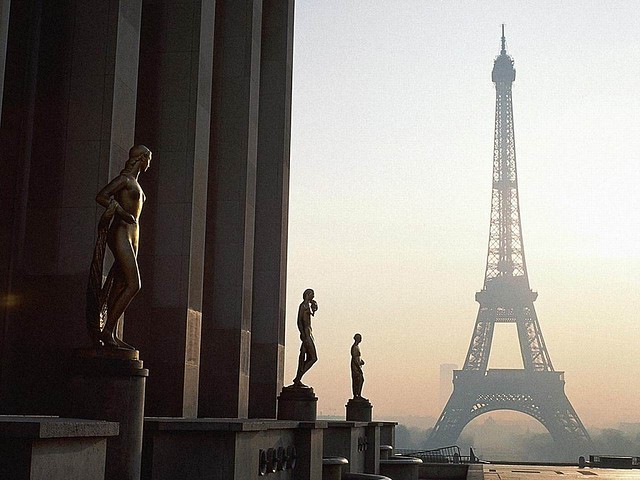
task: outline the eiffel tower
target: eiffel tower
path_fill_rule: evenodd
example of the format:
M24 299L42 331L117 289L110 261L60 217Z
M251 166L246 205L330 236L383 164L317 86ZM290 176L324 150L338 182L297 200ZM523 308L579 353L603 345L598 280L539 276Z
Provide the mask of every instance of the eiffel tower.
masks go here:
M521 412L538 420L549 432L555 442L558 456L573 460L591 446L589 435L564 392L564 372L555 371L545 344L533 303L538 294L530 289L523 246L518 191L512 104L512 84L515 79L513 60L507 53L503 24L500 55L495 59L492 76L496 89L496 99L491 212L487 260L483 290L475 294L479 309L473 333L463 369L454 371L453 378L454 390L428 439L429 448L437 448L455 444L464 427L473 419L485 413L496 410L512 410ZM495 323L515 323L524 369L487 369Z

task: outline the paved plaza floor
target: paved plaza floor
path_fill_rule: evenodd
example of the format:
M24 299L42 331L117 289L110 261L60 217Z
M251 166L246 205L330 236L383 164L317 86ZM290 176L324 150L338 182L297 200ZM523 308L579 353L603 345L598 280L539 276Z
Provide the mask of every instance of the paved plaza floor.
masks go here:
M620 469L586 468L570 467L523 465L491 465L483 465L484 480L491 480L564 480L588 479L597 480L640 480L640 469Z

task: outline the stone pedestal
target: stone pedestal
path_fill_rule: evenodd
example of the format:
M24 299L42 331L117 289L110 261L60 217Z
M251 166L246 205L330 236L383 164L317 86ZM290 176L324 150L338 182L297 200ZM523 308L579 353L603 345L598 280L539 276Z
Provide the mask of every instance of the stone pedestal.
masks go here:
M278 412L277 419L282 420L315 421L317 416L317 403L318 399L315 395L312 387L302 387L291 385L283 389L278 399Z
M351 421L372 422L372 404L366 399L361 397L357 397L349 400L346 406L346 421Z
M140 478L145 387L145 382L148 372L138 358L138 351L113 351L101 349L80 350L73 360L70 388L70 413L73 417L120 422L120 435L108 439L107 448L105 480L136 480Z

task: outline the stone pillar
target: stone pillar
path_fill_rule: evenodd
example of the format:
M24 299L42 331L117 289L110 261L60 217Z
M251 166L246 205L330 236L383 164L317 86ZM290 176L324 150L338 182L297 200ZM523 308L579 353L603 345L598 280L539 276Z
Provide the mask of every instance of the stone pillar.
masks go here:
M119 435L108 439L107 444L105 480L139 480L141 470L142 440L144 411L145 381L149 370L142 368L142 361L137 360L138 352L127 351L122 353L136 353L129 359L117 358L119 353L100 350L92 350L82 351L73 361L72 369L73 373L70 383L70 417L119 422Z
M295 443L299 446L298 457L298 461L293 476L294 480L322 480L323 437L325 424L320 429L315 421L307 424L301 423L295 434Z
M97 221L103 209L95 204L95 194L123 166L134 137L141 0L67 0L55 2L26 0L13 3L9 27L8 57L20 52L27 57L20 67L7 64L4 88L19 91L19 98L3 101L3 126L7 115L17 115L21 122L9 117L6 133L12 138L3 147L4 155L15 160L20 169L15 178L18 198L11 234L11 294L15 299L15 305L5 318L4 368L11 373L4 375L3 386L16 399L13 410L17 413L56 413L64 401L65 369L61 367L74 348L89 344L85 324L85 293ZM13 28L26 31L27 45L15 44L24 36L19 32L12 34Z
M9 13L11 1L9 0L0 0L0 113L2 110L2 101L4 86L6 55L6 51L8 38L9 18Z
M395 427L397 426L397 422L380 422L380 441L381 445L388 445L395 448ZM391 454L394 453L392 449Z
M139 259L143 288L127 312L126 340L137 347L152 373L146 392L148 416L197 416L202 298L211 104L213 37L215 0L195 0L184 2L172 0L144 0L143 4L136 128L136 142L148 146L153 152L152 167L142 179L147 197L141 224L141 247Z
M256 201L256 170L258 139L258 102L260 78L261 0L234 1L230 0L216 0L212 113L205 252L205 269L198 416L203 417L229 417L246 418L248 414L249 368L253 273L254 229Z
M0 4L0 111L0 164L2 171L0 178L0 204L4 206L0 211L0 240L0 332L8 332L9 323L7 317L15 307L16 299L12 289L14 264L18 246L22 244L23 236L19 234L25 201L21 186L24 181L24 162L21 145L24 134L24 126L27 121L29 109L33 102L27 98L35 83L35 76L31 70L31 52L36 49L27 47L34 44L35 29L32 25L35 21L39 21L39 15L32 14L30 2L16 2L10 10L10 0L2 0ZM9 386L11 375L7 368L9 364L9 339L4 333L0 338L0 412L12 412L15 398Z
M367 440L367 447L365 451L365 467L364 471L371 474L379 474L379 465L381 456L380 441L380 423L372 422L365 428L365 432Z
M257 167L253 299L251 337L251 353L249 403L249 418L276 418L277 404L276 399L283 386L284 364L285 308L288 217L289 170L293 36L294 0L263 0L262 13L262 41L260 71L260 100L258 138L258 162Z

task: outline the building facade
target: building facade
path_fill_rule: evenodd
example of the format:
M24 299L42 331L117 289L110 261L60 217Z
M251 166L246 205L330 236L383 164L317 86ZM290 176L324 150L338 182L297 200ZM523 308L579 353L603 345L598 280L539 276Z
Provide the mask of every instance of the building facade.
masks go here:
M139 263L143 287L124 315L124 340L138 348L150 375L147 383L145 413L151 416L253 418L276 418L276 400L283 382L286 261L293 28L293 0L58 0L1 0L0 5L0 197L0 329L0 414L57 414L67 398L68 363L75 349L90 346L85 324L85 293L98 219L104 209L95 203L95 193L120 171L133 144L144 144L154 152L151 169L139 179L147 197L141 220Z

